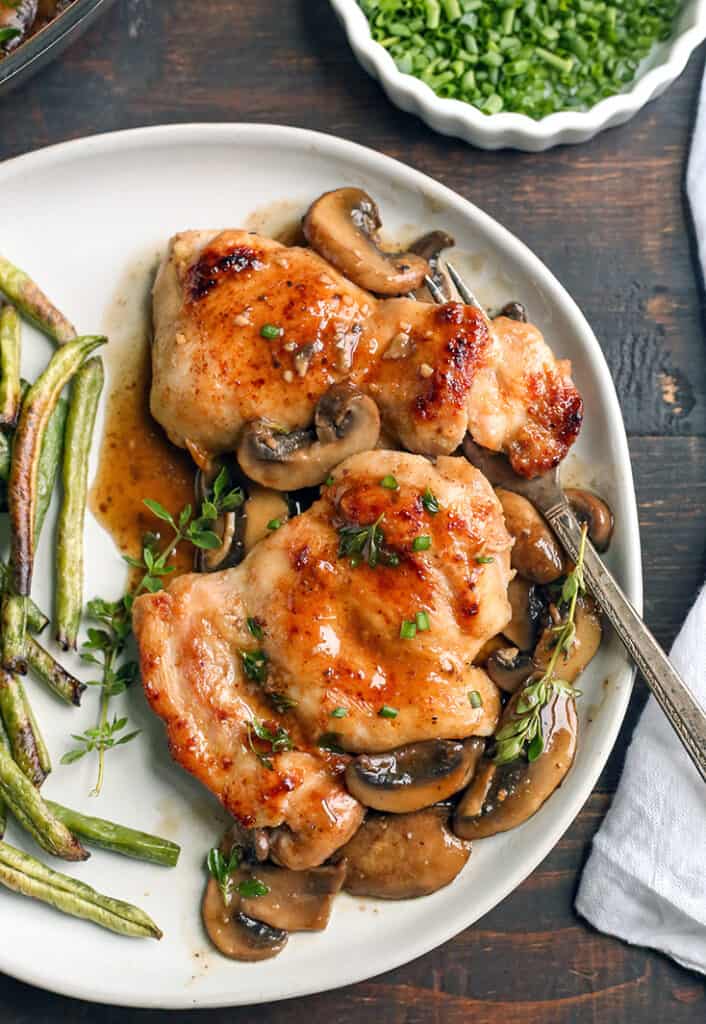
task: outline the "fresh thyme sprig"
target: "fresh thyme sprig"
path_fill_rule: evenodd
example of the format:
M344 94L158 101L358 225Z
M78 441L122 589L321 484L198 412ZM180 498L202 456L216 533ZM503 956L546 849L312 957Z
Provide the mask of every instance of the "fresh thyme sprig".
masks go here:
M271 730L268 725L257 718L253 718L247 725L247 735L249 747L265 768L273 771L273 764L270 755L293 749L293 743L289 734L282 726L278 725L275 731ZM256 739L261 744L265 744L269 749L264 751L255 743Z
M250 898L265 896L271 889L260 880L254 877L243 880L234 888L232 874L239 869L242 861L242 849L236 845L231 849L229 856L225 856L219 848L215 847L210 850L207 857L207 867L211 876L217 881L225 906L229 905L235 890L241 897Z
M72 738L78 742L79 746L68 751L61 759L62 764L71 764L94 750L98 753L98 773L92 795L99 795L103 783L105 751L127 743L139 734L139 730L124 733L128 718L114 716L111 722L108 717L108 709L110 698L123 692L137 679L139 668L135 661L127 661L118 666L117 662L123 653L131 633L130 605L126 597L112 603L98 597L87 603L87 614L93 620L100 623L102 628L89 627L87 640L82 646L81 657L84 662L101 667L101 679L89 681L89 685L94 685L102 688L98 724L81 734L72 734Z
M530 761L536 760L544 750L541 714L556 692L563 691L572 696L578 696L579 692L568 683L554 674L560 655L568 656L574 641L576 629L575 616L578 597L585 589L583 567L587 530L584 524L577 562L574 569L566 576L561 593L561 603L569 606L565 618L551 630L556 636L551 656L544 673L541 678L526 685L519 696L511 719L495 735L496 747L493 760L499 766L516 760L525 753Z
M145 591L153 593L163 588L164 577L175 571L175 566L168 564L178 544L184 540L199 548L215 548L220 546L221 540L212 528L220 516L241 506L245 496L240 488L228 489L228 473L224 466L214 482L211 493L201 504L200 515L194 518L191 505L185 506L175 519L158 501L144 498L144 504L160 519L172 527L174 535L163 551L158 551L159 537L151 533L144 541L141 560L124 555L125 561L134 568L142 570L143 574L136 587L114 603L97 597L88 603L86 609L88 617L100 623L103 628L88 628L88 641L82 645L81 659L102 669L101 678L88 684L101 687L99 715L97 725L81 734L71 735L80 745L65 753L61 760L63 764L71 764L94 750L98 755L98 773L92 795L99 795L103 783L105 751L127 743L139 734L139 730L123 733L128 718L108 717L109 699L123 692L138 677L139 667L134 660L118 665L132 632L132 608L135 598Z
M350 557L350 565L355 568L364 560L370 568L374 568L381 562L386 565L395 566L399 564L399 557L396 553L388 551L385 547L385 536L380 524L384 518L383 512L375 522L366 526L355 525L343 526L339 529L339 539L338 558Z

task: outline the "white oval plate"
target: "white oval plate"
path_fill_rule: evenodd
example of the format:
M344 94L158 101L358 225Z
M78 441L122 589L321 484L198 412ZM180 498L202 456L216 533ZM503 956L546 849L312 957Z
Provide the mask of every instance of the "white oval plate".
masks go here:
M82 332L110 331L113 353L106 351L109 374L118 372L121 350L129 341L145 299L150 269L171 233L183 228L241 226L255 210L265 211L260 223L291 219L322 191L350 183L368 189L381 204L388 233L403 238L434 227L454 233L471 285L484 302L521 298L557 353L571 358L586 405L585 427L564 477L597 486L613 505L617 526L609 562L635 604L641 605L639 534L626 437L610 374L596 339L576 305L540 261L511 234L465 200L420 173L375 152L332 137L286 127L243 125L191 125L143 129L71 142L13 160L0 167L1 250L34 275ZM101 890L144 906L166 932L161 943L120 938L5 891L0 892L1 917L12 916L12 941L0 943L0 969L20 979L72 996L130 1006L183 1008L257 1003L313 993L369 978L431 950L477 920L515 888L551 850L590 794L615 740L631 693L632 672L619 644L610 635L582 681L580 745L576 763L564 785L532 820L514 832L477 843L468 866L451 886L423 900L390 903L339 897L326 933L294 936L278 960L250 965L226 961L208 947L199 919L204 857L225 820L215 800L169 760L161 724L148 711L139 686L116 702L144 732L136 742L107 755L107 780L100 799L88 798L96 767L89 757L68 768L57 763L70 744L68 734L91 726L97 707L91 690L79 711L59 706L31 682L31 697L56 763L45 792L71 806L175 838L184 847L179 866L172 872L97 851L87 864L65 868ZM124 567L110 540L89 515L87 525L87 595L117 596L124 585ZM35 599L51 607L52 529L44 528ZM25 331L24 373L37 373L51 351L43 338ZM8 840L25 845L24 837L10 824Z

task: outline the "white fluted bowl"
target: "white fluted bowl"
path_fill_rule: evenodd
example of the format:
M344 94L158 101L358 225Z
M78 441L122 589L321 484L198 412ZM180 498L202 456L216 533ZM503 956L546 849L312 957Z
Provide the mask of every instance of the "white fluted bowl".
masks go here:
M512 148L536 152L561 144L575 144L589 140L602 130L625 123L648 102L661 94L682 72L692 52L706 37L706 0L687 0L672 37L657 46L643 62L636 78L627 90L603 100L587 111L569 111L552 114L540 120L534 120L526 115L508 112L488 115L467 102L440 97L425 83L411 75L401 73L385 48L373 40L368 21L357 0L329 0L344 28L354 53L365 70L379 81L390 100L401 109L419 116L437 132L458 137L482 149Z

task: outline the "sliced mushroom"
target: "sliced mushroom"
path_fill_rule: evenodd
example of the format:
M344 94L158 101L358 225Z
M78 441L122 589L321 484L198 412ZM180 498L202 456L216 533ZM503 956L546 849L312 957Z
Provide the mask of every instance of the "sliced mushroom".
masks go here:
M505 648L494 651L486 663L485 668L492 681L504 691L511 694L515 693L519 687L523 685L535 671L536 667L529 653L520 651L517 647Z
M230 568L240 563L245 554L238 522L242 514L242 508L227 512L216 521L213 528L221 539L221 546L214 549L195 548L194 567L197 572L210 572ZM218 463L213 462L207 469L200 468L196 470L194 489L197 509L209 497L213 483L223 467Z
M493 319L499 317L503 317L524 323L528 323L528 317L525 305L518 301L510 301L503 306L498 312Z
M245 427L236 455L241 468L249 478L266 487L281 491L298 489L322 483L336 465L351 455L373 449L377 442L380 430L380 416L375 402L348 381L332 386L318 402L315 417L315 435L307 430L284 431L267 419L255 420Z
M515 540L510 563L525 578L537 583L544 584L552 582L564 573L564 556L551 530L540 514L528 499L512 491L498 488L496 494L501 503L508 531Z
M0 3L0 30L10 32L11 36L0 43L0 53L7 53L13 50L26 38L36 19L38 8L38 0L11 0L11 2Z
M257 867L257 877L269 890L267 894L252 898L240 897L240 908L243 913L274 928L290 932L305 931L321 931L326 928L332 911L335 896L342 888L346 872L345 863L314 868L303 871L292 871L272 865L261 865Z
M359 755L348 764L346 771L346 784L349 792L365 806L390 813L409 813L432 805L446 799L463 788L472 776L485 745L483 739L472 737L464 741L440 740L423 741L402 746L386 753Z
M225 903L216 879L210 878L207 884L202 905L202 916L206 930L211 940L219 951L229 958L242 961L257 961L269 959L277 955L286 945L288 938L288 932L270 926L243 913L240 907L240 898L236 893L229 904Z
M575 616L575 632L570 650L558 658L555 674L568 683L573 682L589 663L599 649L602 636L602 629L598 607L592 598L585 596L578 598ZM552 654L557 638L557 633L549 626L541 635L534 653L533 660L538 670L545 669Z
M245 554L249 553L257 543L273 533L272 524L283 523L289 518L289 504L282 492L261 487L255 484L250 484L248 488L248 496L243 507L243 545Z
M432 893L452 882L470 857L470 845L453 835L448 826L449 809L442 804L409 814L392 815L370 814L354 837L339 853L347 862L347 874L343 889L354 895L393 899L415 898Z
M486 641L476 655L473 661L473 666L484 666L490 657L498 650L507 647L507 642L501 633Z
M583 489L567 488L565 493L579 522L587 524L589 538L598 552L607 552L612 537L614 522L612 511L606 502L594 493Z
M512 612L511 620L503 629L504 636L522 651L532 650L535 644L540 624L546 609L537 587L528 580L520 576L516 576L510 583L508 589L508 598Z
M311 205L303 221L304 234L311 247L355 284L376 294L390 296L401 295L419 288L430 269L426 260L412 252L394 253L383 251L378 238L381 221L379 210L374 200L363 189L348 187L325 193Z
M417 254L427 261L429 268L429 275L444 296L445 301L451 301L454 297L453 287L447 272L440 262L440 256L443 251L455 247L455 239L444 231L436 230L423 235L410 246L410 252ZM417 300L429 302L434 300L425 284L414 293Z
M574 698L568 690L557 690L542 710L541 719L544 749L537 759L531 762L523 759L499 767L488 761L483 761L473 782L458 804L453 823L454 833L465 840L481 839L514 828L532 816L561 783L572 765L575 753L578 726ZM503 722L507 722L515 702L514 698L508 705L503 716Z

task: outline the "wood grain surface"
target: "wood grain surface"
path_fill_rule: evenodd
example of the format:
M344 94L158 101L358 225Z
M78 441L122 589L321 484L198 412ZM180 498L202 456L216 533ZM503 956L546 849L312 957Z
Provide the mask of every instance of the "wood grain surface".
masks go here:
M210 121L276 122L313 128L358 141L410 163L468 197L516 233L546 262L576 299L596 331L612 371L629 432L642 529L647 619L665 645L672 641L706 570L706 380L705 309L683 190L685 164L704 62L704 48L693 56L681 80L631 122L580 147L567 147L543 154L485 153L436 135L416 119L395 109L354 61L326 0L202 0L198 5L157 0L122 0L56 63L1 104L0 159L90 133L165 122ZM701 1024L706 1018L705 980L657 954L598 934L575 916L573 901L582 865L618 782L629 739L647 695L639 682L621 736L591 799L555 850L520 888L472 928L420 960L368 982L330 994L258 1008L200 1012L198 1019L208 1024L336 1022L390 1024ZM104 1024L196 1019L196 1014L104 1009L42 992L0 977L0 1022L8 1024L101 1020ZM2 941L11 941L5 921Z

